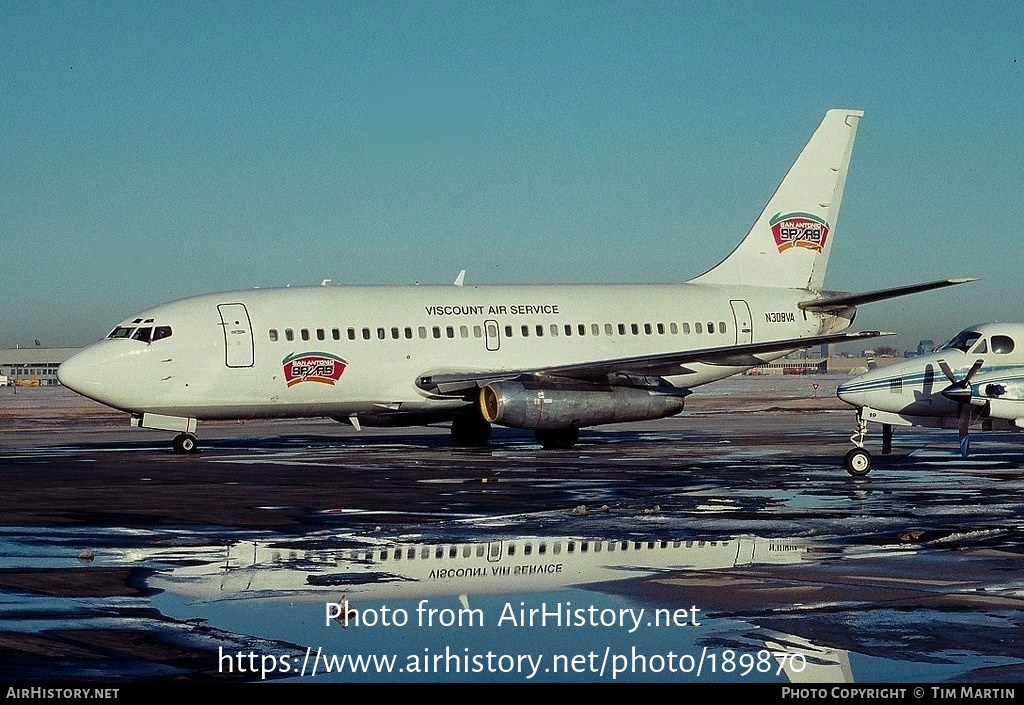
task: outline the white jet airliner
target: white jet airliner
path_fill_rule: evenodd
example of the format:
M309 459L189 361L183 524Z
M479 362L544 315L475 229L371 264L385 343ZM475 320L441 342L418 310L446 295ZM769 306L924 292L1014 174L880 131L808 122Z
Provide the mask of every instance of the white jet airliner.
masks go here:
M890 451L893 426L917 426L958 429L961 455L969 455L969 427L979 421L988 430L1024 429L1024 323L992 323L966 328L947 343L931 353L870 371L840 385L837 392L841 399L857 408L857 430L851 439L856 447L847 454L844 461L847 471L854 476L866 475L871 470L872 456L863 445L870 421L883 426L883 455Z
M176 452L195 452L198 420L291 417L330 417L360 425L410 425L450 420L457 444L486 444L492 423L534 431L543 447L571 447L581 427L670 416L679 413L692 388L733 375L801 348L877 335L873 333L838 333L852 324L856 305L966 281L946 280L861 294L822 291L860 111L830 110L744 239L722 263L687 283L673 285L314 287L248 290L192 297L151 308L117 325L107 337L60 365L60 382L81 394L131 414L134 426L179 432L173 443Z

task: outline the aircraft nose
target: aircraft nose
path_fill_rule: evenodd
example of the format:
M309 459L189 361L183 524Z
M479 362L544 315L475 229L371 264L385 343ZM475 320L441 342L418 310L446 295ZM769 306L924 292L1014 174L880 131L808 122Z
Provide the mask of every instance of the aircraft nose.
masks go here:
M58 379L62 385L76 392L81 393L84 388L88 386L85 371L85 367L80 360L82 354L81 351L59 365L57 372Z
M57 377L61 384L79 394L98 401L102 401L99 397L101 391L104 386L104 368L101 361L92 348L87 348L63 362L58 368Z
M863 406L864 391L861 384L854 381L850 381L839 385L837 391L837 395L839 399L853 406L858 407Z

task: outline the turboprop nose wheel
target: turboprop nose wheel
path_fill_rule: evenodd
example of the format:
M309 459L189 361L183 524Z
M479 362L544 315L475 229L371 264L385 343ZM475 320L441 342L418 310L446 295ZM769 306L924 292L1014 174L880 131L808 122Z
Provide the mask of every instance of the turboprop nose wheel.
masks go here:
M872 455L866 450L864 441L868 430L868 423L865 417L865 410L862 406L857 413L857 429L850 439L855 447L844 456L844 467L851 476L860 477L867 475L870 471L872 466Z
M199 451L197 438L194 434L188 433L182 433L174 438L172 444L173 449L176 454L197 454Z
M854 448L848 452L844 458L844 465L847 471L851 476L858 477L865 476L870 472L872 465L872 457L870 453L863 448Z

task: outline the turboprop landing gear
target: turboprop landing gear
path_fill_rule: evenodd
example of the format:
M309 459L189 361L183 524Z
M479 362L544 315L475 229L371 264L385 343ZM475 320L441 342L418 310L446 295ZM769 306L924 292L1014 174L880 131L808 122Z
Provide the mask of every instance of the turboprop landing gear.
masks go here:
M868 423L864 415L864 408L857 411L857 428L850 440L856 447L847 453L844 458L844 467L851 476L860 477L867 475L871 471L873 460L872 455L865 447L864 441L868 430ZM891 453L893 426L887 423L882 423L882 455Z
M194 434L188 433L182 433L174 438L172 444L173 449L176 454L197 454L199 451L197 438Z
M872 456L864 447L864 442L868 429L868 423L863 414L863 409L859 409L857 415L857 429L850 439L856 447L847 453L844 458L844 467L851 476L860 477L868 474L872 466Z
M544 449L550 450L559 449L568 449L573 447L578 440L579 434L579 428L569 428L567 429L539 429L535 430L535 435L536 439Z
M872 464L872 456L868 451L862 448L854 448L845 455L844 460L844 465L847 471L851 476L858 477L867 475L871 468Z

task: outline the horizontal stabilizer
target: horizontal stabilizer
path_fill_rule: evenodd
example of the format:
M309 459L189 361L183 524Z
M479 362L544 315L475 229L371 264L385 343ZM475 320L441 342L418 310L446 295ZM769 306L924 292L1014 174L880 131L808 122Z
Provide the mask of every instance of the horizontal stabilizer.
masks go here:
M893 288L857 294L833 292L824 292L821 298L798 303L800 309L812 311L828 310L849 307L950 286L977 281L977 278L955 278Z

